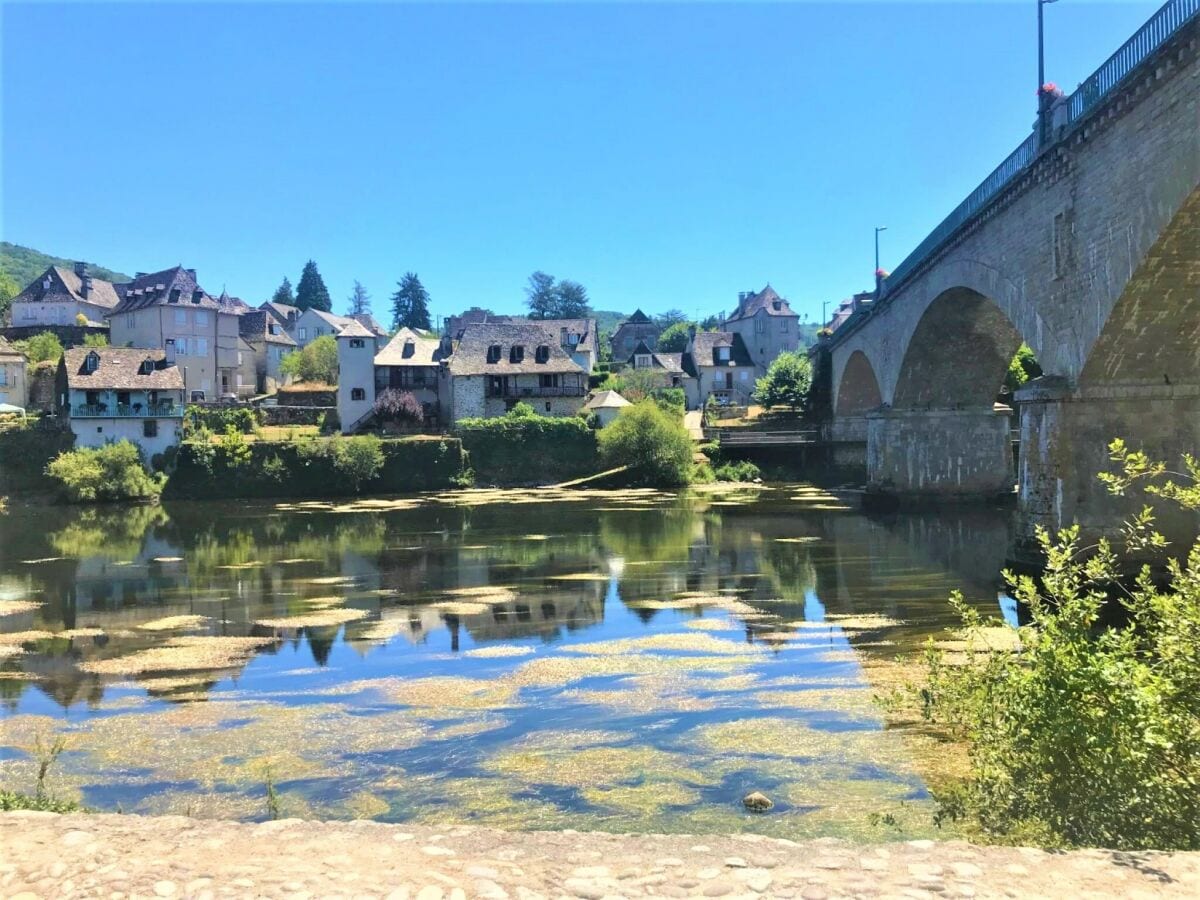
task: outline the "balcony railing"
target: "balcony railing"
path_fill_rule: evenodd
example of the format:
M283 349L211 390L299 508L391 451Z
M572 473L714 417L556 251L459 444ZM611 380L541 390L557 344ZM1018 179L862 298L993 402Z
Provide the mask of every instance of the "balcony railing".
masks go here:
M70 407L70 417L78 418L182 418L184 408L170 403L148 404L135 403L133 404L118 404L110 406L106 404L88 404L74 405Z
M581 397L586 395L587 389L584 385L552 386L524 385L489 385L485 395L490 398L559 397Z
M1129 40L1067 98L1066 125L1068 129L1083 118L1173 35L1200 15L1200 0L1168 0ZM1007 186L1037 158L1041 149L1036 129L896 267L883 284L883 299L890 295L929 258L962 226L988 205ZM835 333L834 341L854 330L852 326L869 314L868 310L856 311Z

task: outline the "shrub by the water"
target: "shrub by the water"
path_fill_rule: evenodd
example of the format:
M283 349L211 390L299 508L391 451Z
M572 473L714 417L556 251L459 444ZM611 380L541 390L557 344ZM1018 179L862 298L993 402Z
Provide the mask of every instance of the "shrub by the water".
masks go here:
M757 465L747 460L739 460L726 463L715 469L713 474L716 480L728 482L753 482L761 477L761 471Z
M937 796L943 816L964 820L994 839L1055 846L1090 845L1127 849L1200 849L1200 540L1183 559L1166 560L1166 582L1154 579L1146 566L1132 585L1122 582L1118 557L1105 540L1092 548L1081 548L1077 526L1052 537L1044 532L1039 535L1048 563L1040 580L1006 575L1016 598L1027 605L1032 622L1019 630L1016 649L991 649L1000 623L985 621L956 595L968 651L951 656L930 646L928 679L917 694L927 720L968 743L970 777ZM1188 457L1186 482L1168 478L1162 466L1114 441L1113 456L1124 471L1102 476L1114 492L1123 493L1143 484L1149 494L1172 499L1192 510L1200 509L1200 464ZM1133 551L1162 553L1165 548L1148 508L1127 526L1126 542ZM1120 603L1128 624L1109 628L1100 622L1105 603Z
M59 483L68 499L74 502L88 502L112 500L149 499L157 496L161 491L162 481L147 471L138 447L125 439L96 448L81 448L60 453L47 467L47 474Z
M475 479L484 484L519 484L557 482L595 473L598 465L596 437L583 418L541 416L526 403L519 403L502 417L463 419L454 426L467 452Z
M602 464L607 468L629 466L627 480L634 484L661 487L673 487L687 484L691 473L693 448L690 436L679 418L665 412L656 402L649 400L624 408L614 421L599 433L599 447Z
M332 458L334 471L353 491L358 492L363 484L375 478L382 469L384 464L381 439L373 435L362 435L353 437L334 437L328 444Z

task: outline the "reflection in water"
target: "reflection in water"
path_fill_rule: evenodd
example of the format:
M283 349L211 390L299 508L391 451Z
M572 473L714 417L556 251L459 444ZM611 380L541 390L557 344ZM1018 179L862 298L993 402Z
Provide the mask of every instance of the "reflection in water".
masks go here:
M34 768L28 749L39 734L61 730L70 736L55 788L98 808L264 818L266 778L278 785L284 815L453 820L509 826L693 831L746 829L782 835L859 834L886 838L930 832L927 784L948 754L919 736L884 728L870 694L897 679L895 659L950 624L949 591L994 609L1008 526L1003 516L981 513L877 519L809 503L789 488L717 494L580 491L543 503L535 493L466 492L392 503L267 505L194 503L157 507L13 510L0 524L0 787L29 790ZM752 788L770 793L777 805L769 816L749 816L738 802Z

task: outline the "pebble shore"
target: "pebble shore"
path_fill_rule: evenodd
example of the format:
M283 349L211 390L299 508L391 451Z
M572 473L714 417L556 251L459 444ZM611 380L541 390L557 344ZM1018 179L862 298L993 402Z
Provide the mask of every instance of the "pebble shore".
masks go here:
M1200 853L1047 852L1020 848L982 847L954 841L858 845L830 839L798 843L754 836L620 835L572 832L504 832L489 829L289 820L251 824L182 818L18 812L0 814L0 896L14 900L79 897L127 898L330 897L429 900L658 897L901 898L968 897L1200 897Z

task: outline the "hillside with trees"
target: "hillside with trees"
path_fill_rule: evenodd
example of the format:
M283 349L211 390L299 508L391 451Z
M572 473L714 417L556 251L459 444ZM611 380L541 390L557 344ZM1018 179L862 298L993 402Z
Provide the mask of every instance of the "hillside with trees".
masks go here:
M0 242L0 269L12 277L22 289L35 279L47 268L51 266L73 267L75 260L50 255L34 249L7 242ZM89 263L89 271L94 277L109 281L120 282L132 280L129 275Z

